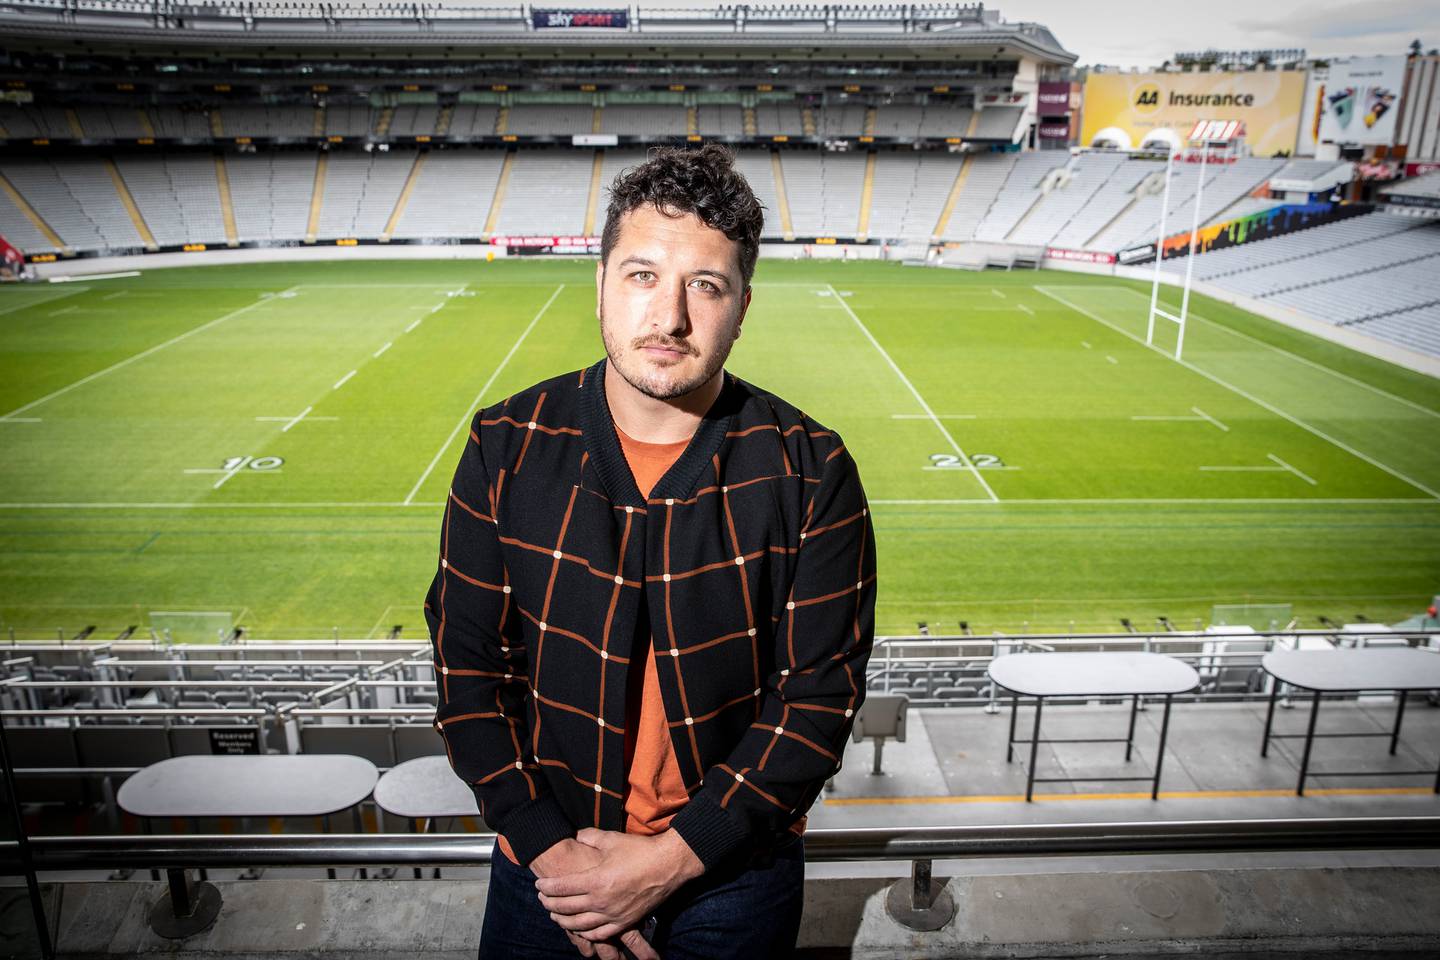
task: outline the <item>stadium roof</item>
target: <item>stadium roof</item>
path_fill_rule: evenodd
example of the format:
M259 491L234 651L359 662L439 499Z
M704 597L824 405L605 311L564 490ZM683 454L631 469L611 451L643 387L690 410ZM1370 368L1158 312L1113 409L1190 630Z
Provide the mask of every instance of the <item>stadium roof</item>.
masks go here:
M186 4L175 0L3 0L0 4L0 30L10 40L86 40L97 46L188 48L283 48L290 50L426 51L427 57L553 54L636 56L688 52L707 59L731 56L795 59L870 58L882 60L949 59L1031 59L1066 66L1076 60L1042 24L1004 21L997 12L977 3L883 4L862 6L784 5L731 5L699 8L632 6L537 9L529 5L487 6L454 3L322 2L315 0L212 0Z

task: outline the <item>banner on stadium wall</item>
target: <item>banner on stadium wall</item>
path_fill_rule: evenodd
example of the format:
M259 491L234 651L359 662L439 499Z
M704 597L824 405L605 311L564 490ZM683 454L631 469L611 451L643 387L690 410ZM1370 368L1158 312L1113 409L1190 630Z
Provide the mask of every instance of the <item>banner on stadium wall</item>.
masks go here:
M1319 97L1322 111L1318 139L1323 142L1369 145L1388 145L1394 143L1406 62L1403 56L1361 58L1331 63Z
M1052 122L1042 121L1037 126L1038 137L1043 140L1056 141L1069 141L1071 126L1069 122Z
M491 236L489 244L504 247L510 255L549 254L599 254L602 237L570 236Z
M628 11L624 9L608 10L540 9L532 9L532 23L535 29L594 27L628 29Z
M4 237L0 235L0 272L6 275L19 277L24 271L25 265L25 255L16 247L7 241Z
M1196 254L1223 249L1277 236L1370 212L1374 207L1369 204L1338 204L1326 202L1285 204L1239 218L1200 228L1196 233ZM1162 244L1162 257L1167 260L1188 256L1191 231L1185 231L1166 238ZM1153 245L1149 245L1148 257L1126 260L1129 250L1122 252L1121 260L1130 263L1153 261Z
M1113 264L1116 260L1116 255L1108 252L1067 249L1050 247L1046 249L1045 255L1047 259L1098 264Z
M1081 142L1089 146L1099 140L1115 143L1125 149L1137 149L1153 133L1179 144L1199 120L1227 119L1243 122L1252 155L1267 157L1294 150L1306 75L1295 71L1257 71L1251 72L1169 73L1091 73L1085 80Z
M1037 113L1043 117L1065 117L1071 112L1071 84L1067 82L1040 82L1037 99Z

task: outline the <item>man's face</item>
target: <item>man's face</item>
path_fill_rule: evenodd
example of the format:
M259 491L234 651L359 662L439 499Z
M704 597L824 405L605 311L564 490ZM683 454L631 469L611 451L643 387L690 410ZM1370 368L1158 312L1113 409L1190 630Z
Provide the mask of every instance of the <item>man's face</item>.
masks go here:
M673 219L649 204L625 213L619 236L606 261L597 265L597 316L609 362L625 381L646 396L662 401L682 397L707 384L721 369L737 336L751 297L739 267L740 245L689 212Z

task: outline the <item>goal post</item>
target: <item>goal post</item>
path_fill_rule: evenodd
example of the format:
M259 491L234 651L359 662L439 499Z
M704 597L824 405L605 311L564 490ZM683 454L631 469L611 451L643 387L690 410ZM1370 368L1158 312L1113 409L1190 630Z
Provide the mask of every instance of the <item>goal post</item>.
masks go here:
M1183 350L1193 276L1195 251L1200 223L1207 162L1212 146L1228 148L1245 135L1244 123L1234 120L1199 120L1186 137L1186 145L1199 145L1200 158L1196 189L1193 199L1192 221L1189 233L1187 257L1179 314L1174 314L1160 305L1159 293L1165 249L1166 232L1176 152L1168 147L1159 228L1156 243L1151 299L1147 319L1146 343L1153 346L1156 316L1177 324L1175 360L1183 360Z

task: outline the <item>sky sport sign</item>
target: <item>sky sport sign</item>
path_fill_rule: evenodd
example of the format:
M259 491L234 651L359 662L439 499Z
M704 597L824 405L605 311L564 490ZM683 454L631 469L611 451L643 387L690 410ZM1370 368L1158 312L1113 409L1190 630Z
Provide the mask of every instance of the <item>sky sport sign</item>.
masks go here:
M609 28L624 29L628 28L628 11L623 9L613 10L532 9L532 23L535 29L598 28Z

